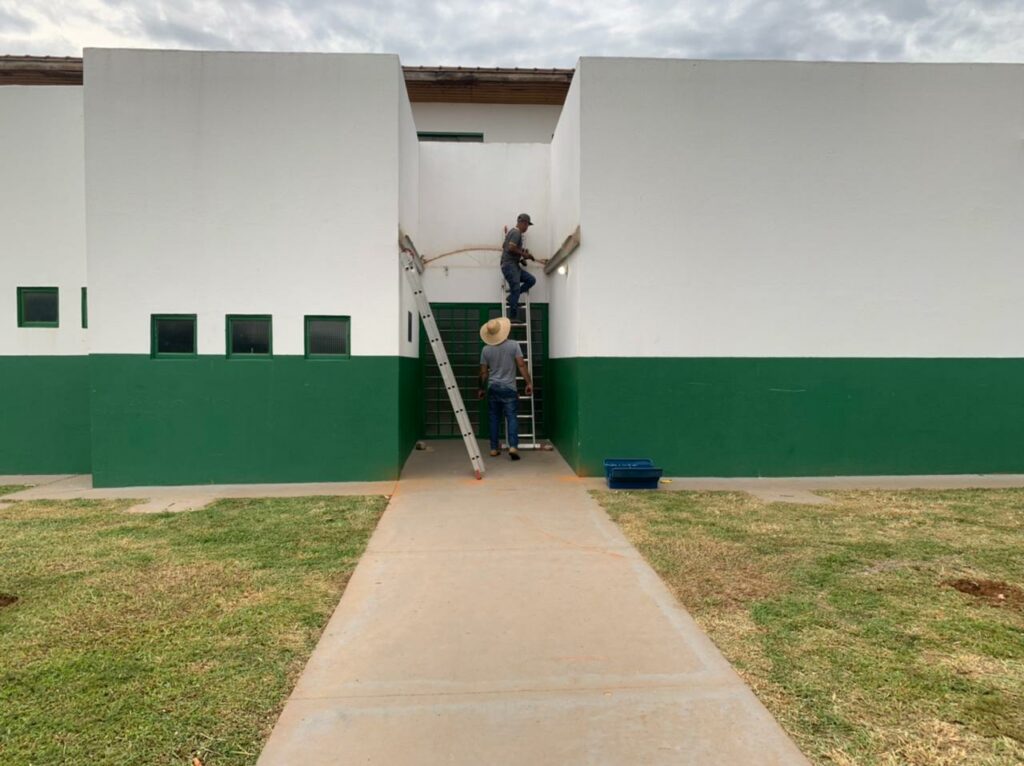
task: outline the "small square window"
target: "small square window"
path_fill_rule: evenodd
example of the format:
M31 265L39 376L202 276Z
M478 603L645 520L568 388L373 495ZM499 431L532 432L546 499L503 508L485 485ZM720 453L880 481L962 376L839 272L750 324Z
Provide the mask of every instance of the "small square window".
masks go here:
M196 315L152 315L152 356L159 357L192 356L196 355Z
M320 357L341 358L350 356L349 336L350 332L350 317L338 316L306 316L305 321L305 327L306 341L305 345L307 357Z
M235 315L227 317L227 356L232 357L238 356L251 357L269 357L272 353L272 320L270 316L264 315Z
M17 291L18 327L46 327L55 328L59 326L59 292L57 287L18 287Z

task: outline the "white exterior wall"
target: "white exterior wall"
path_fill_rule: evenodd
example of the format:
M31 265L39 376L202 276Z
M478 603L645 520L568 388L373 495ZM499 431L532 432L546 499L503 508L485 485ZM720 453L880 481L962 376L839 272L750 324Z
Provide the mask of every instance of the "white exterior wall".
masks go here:
M382 55L203 53L158 51L86 50L85 125L91 344L94 353L149 353L151 313L196 313L199 354L225 353L225 314L273 314L274 355L303 354L304 314L350 314L352 355L398 355L397 221L399 213L398 57Z
M585 263L580 356L697 356L1024 357L1020 287L1024 280L1024 66L781 63L587 59L576 70L582 85L582 251L575 260Z
M553 253L580 224L580 195L581 183L580 170L581 78L576 76L571 84L551 146L550 173L550 241L549 252ZM587 268L581 229L581 245L565 264L566 274L552 274L549 279L549 289L551 297L551 317L549 333L550 354L553 358L578 356L580 339L580 286L582 269Z
M64 87L7 87L0 88L0 355L80 355L88 353L87 331L81 328L81 288L86 286L84 173L82 89ZM17 291L18 287L55 286L59 288L59 328L18 328L17 323Z
M399 216L399 230L416 241L418 234L419 206L419 147L413 115L406 88L403 72L400 68L397 74L399 82L398 116L399 128L399 179L400 183ZM400 293L398 324L399 346L401 356L416 357L419 352L419 318L411 288L405 278L398 255L398 241L396 232L395 257ZM409 312L413 317L411 339L408 334Z
M420 217L417 247L428 263L424 276L424 285L431 302L499 302L501 278L499 265L504 226L514 227L518 213L525 212L538 221L524 237L524 243L538 258L550 255L550 224L547 220L548 198L549 146L541 144L472 144L424 142L420 144ZM531 293L531 300L547 301L546 279L540 266L531 263L529 270L539 281ZM437 255L464 248L481 248L472 252L451 255L432 261Z
M485 143L550 143L561 111L559 106L519 104L485 104L417 102L412 105L417 130L428 132L452 132L483 133Z

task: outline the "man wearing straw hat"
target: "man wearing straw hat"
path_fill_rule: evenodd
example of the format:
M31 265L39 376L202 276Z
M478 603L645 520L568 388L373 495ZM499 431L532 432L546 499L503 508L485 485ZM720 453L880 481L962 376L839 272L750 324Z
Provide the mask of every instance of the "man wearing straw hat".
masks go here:
M506 420L509 449L509 455L512 460L519 460L518 443L518 390L516 378L516 369L525 381L527 395L532 393L532 382L527 366L517 342L508 339L512 323L506 318L497 318L489 321L480 328L480 335L485 344L481 353L478 398L483 399L486 393L488 400L490 435L490 456L495 457L500 455L499 438L502 416Z

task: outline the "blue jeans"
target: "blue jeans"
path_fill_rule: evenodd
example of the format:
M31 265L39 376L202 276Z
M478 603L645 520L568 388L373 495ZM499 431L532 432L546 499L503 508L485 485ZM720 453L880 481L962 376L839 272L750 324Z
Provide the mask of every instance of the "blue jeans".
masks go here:
M502 273L509 286L508 304L509 308L509 317L513 319L517 317L520 294L527 292L536 284L536 278L516 263L506 263L501 266Z
M505 387L491 385L488 390L488 400L490 435L490 446L492 450L497 450L499 446L500 427L503 415L508 424L508 441L510 447L518 447L518 392Z

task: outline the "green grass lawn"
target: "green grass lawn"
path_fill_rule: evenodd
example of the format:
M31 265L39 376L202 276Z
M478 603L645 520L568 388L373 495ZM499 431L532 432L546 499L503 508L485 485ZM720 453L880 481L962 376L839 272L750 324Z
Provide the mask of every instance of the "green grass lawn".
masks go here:
M26 485L0 485L0 496L10 494L24 490L30 488Z
M602 504L815 764L1016 765L1024 763L1024 520L1024 489L930 492L823 492L835 505L809 506L762 502L742 493L594 493Z
M199 512L150 515L125 514L125 501L20 502L0 509L0 592L18 600L0 608L0 762L14 764L192 764L195 755L206 765L253 763L386 505L383 497L327 497L221 501Z

